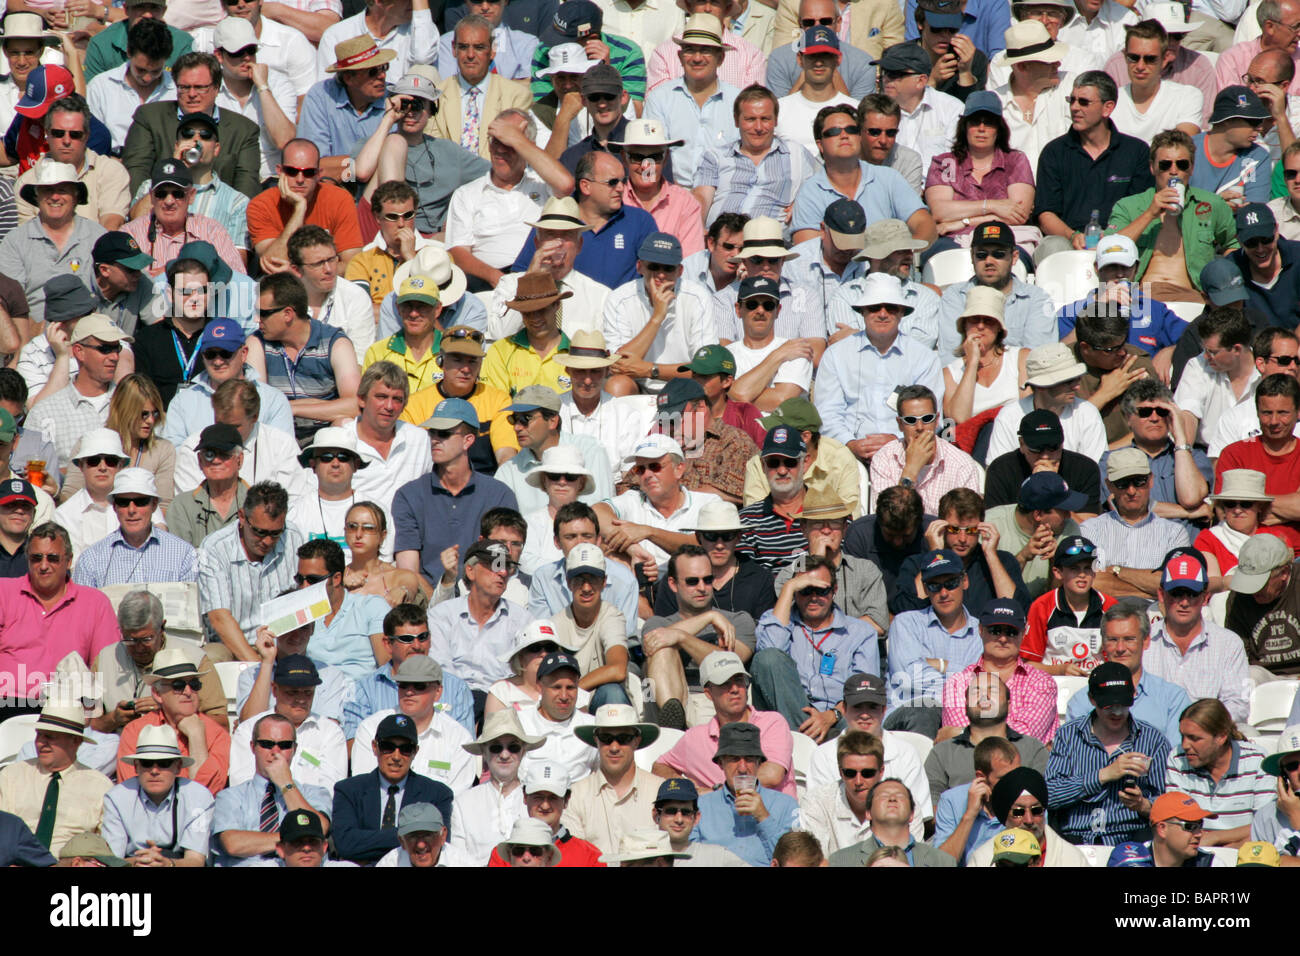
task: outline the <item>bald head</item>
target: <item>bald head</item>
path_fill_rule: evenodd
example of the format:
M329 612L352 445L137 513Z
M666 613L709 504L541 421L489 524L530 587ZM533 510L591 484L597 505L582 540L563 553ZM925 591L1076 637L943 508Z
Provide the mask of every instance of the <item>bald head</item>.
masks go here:
M1274 85L1279 85L1286 89L1293 79L1295 72L1294 62L1288 53L1280 49L1262 51L1254 57L1248 66L1248 74Z

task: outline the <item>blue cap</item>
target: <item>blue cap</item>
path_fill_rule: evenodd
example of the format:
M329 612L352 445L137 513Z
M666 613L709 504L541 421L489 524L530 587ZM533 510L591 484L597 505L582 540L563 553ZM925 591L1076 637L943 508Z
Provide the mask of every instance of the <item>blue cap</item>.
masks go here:
M917 9L923 14L925 23L934 29L946 29L959 30L963 23L963 14L959 0L920 0L917 5Z
M986 603L979 616L980 626L1011 625L1023 631L1026 621L1025 614L1019 603L1013 599L995 599Z
M839 56L841 49L840 42L836 33L827 26L817 25L804 30L802 42L798 52L808 54L831 53Z
M642 261L676 267L682 264L683 257L681 245L677 238L669 234L661 232L655 232L647 236L641 243L638 249L637 258Z
M654 803L658 803L671 800L680 801L698 802L698 791L693 782L685 778L673 778L667 780L659 787Z
M1143 843L1135 842L1125 842L1114 847L1107 861L1107 867L1126 868L1149 868L1155 865L1150 848Z
M1201 271L1199 277L1202 290L1213 306L1220 307L1246 301L1248 297L1241 271L1233 260L1225 257L1215 257Z
M966 100L963 115L967 117L979 112L989 113L999 117L1003 116L1003 105L997 94L989 90L979 90L970 94Z
M738 295L738 300L743 300L755 295L768 297L779 303L780 298L778 281L766 276L747 276L739 282Z
M961 559L950 549L928 551L922 558L921 575L923 581L928 581L940 577L959 576L965 573L965 567Z
M431 417L421 424L420 428L444 430L451 429L462 423L466 424L477 430L481 427L476 411L468 401L460 398L445 398L437 404Z
M766 457L770 455L780 455L793 458L805 455L807 449L799 430L785 425L779 425L766 432L761 451L761 457Z
M538 665L536 677L539 679L561 669L571 669L577 674L581 674L581 668L575 657L564 651L555 651L547 654Z
M273 678L274 683L288 687L314 687L323 683L313 661L305 655L293 654L277 660L274 665Z
M1018 494L1017 506L1022 510L1027 511L1059 509L1070 511L1079 511L1086 505L1087 499L1084 494L1072 491L1060 475L1053 472L1040 472L1032 475L1021 484Z
M210 322L204 329L199 345L200 352L209 348L217 348L233 354L244 344L246 337L239 323L229 318L218 318Z
M1243 245L1251 239L1258 238L1272 239L1276 231L1276 220L1271 209L1263 203L1249 203L1235 210L1234 215L1238 239Z

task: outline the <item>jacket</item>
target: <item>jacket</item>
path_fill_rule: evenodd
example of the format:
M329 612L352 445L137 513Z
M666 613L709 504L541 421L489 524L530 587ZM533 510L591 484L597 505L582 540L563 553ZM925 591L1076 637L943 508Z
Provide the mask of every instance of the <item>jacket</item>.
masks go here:
M477 153L485 159L489 158L487 127L501 111L512 108L527 112L532 108L532 97L528 85L522 82L506 79L496 74L489 74L486 83L487 88L480 108L479 141ZM461 143L462 123L461 85L458 76L450 76L438 84L441 95L437 111L426 127L427 134L449 140L457 144Z
M128 131L121 158L130 176L130 188L133 195L150 176L155 162L173 156L179 119L177 101L169 100L140 106ZM228 110L218 110L219 139L223 150L213 163L213 170L221 180L252 199L260 190L260 128L251 121Z
M341 781L335 786L331 822L337 858L362 863L373 863L400 844L396 828L380 830L381 815L379 770ZM431 803L437 807L444 820L450 821L453 807L453 792L443 784L412 772L407 777L401 803L403 807L418 802Z

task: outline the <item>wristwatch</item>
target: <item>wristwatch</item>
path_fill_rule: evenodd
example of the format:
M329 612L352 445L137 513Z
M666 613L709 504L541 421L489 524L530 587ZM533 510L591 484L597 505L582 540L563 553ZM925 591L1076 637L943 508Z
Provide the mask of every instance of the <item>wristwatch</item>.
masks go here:
M659 368L657 364L652 364L652 368L650 374L650 379L655 380L659 380L660 376Z
M290 782L279 789L282 794L297 789L296 784L292 782Z
M905 477L900 477L899 484L906 488L913 489L915 488L915 483L911 478Z

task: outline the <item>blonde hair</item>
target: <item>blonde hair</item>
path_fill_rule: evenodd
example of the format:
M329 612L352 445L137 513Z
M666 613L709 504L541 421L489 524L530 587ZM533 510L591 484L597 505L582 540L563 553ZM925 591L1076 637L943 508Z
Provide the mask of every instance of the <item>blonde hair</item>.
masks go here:
M165 408L159 391L153 380L144 375L136 373L128 376L118 383L110 402L106 426L119 434L124 449L129 455L140 443L136 435L136 430L146 405L152 405L158 413L151 436L143 442L143 449L149 451L165 421Z

